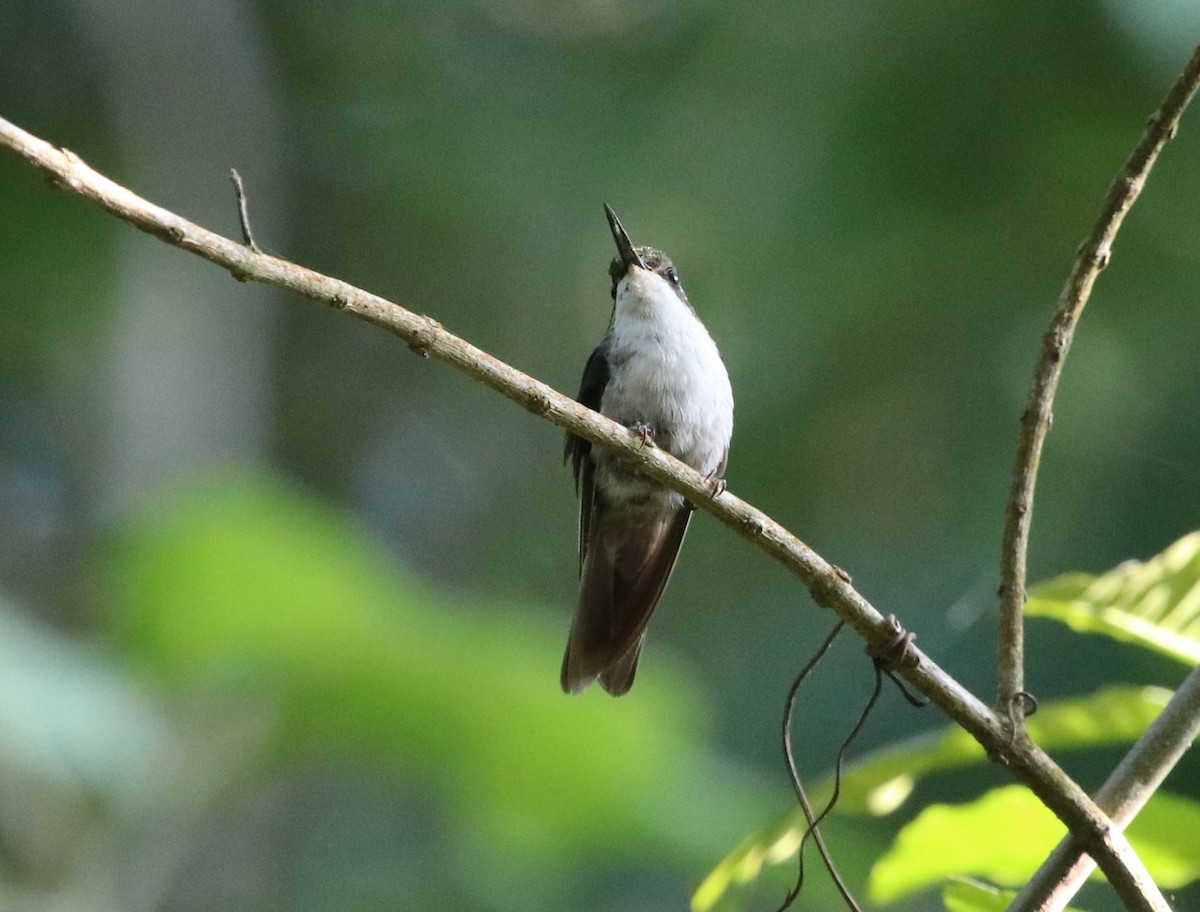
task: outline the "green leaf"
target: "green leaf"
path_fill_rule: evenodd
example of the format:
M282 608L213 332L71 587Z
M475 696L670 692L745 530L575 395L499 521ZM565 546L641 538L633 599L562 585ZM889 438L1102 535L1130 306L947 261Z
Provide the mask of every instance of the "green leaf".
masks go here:
M981 876L1006 886L1024 884L1067 831L1038 798L1022 786L1009 786L991 791L966 805L930 805L901 830L892 846L873 867L868 884L869 895L877 902L890 902L955 876ZM1200 876L1200 803L1161 792L1155 795L1127 831L1130 843L1142 858L1156 883L1165 888L1180 888Z
M869 881L869 894L876 902L889 902L955 875L978 875L1008 886L1021 883L1055 846L1065 831L1060 821L1030 792L1022 786L1009 786L991 791L975 801L964 805L930 805L900 831L890 849L873 866Z
M1005 912L1017 895L1017 891L1000 889L977 881L964 878L953 878L942 889L942 899L947 912ZM1063 912L1082 912L1069 906Z
M692 896L691 905L692 912L709 912L725 894L731 886L747 884L757 878L764 864L778 864L795 855L803 830L794 826L789 815L788 822L765 830L746 839L739 847L722 859L707 876Z
M968 734L954 725L942 730L920 735L868 754L845 769L838 813L889 814L905 801L921 776L986 762L985 750ZM1156 687L1112 687L1081 698L1046 704L1029 721L1030 735L1047 750L1066 750L1134 742L1165 706L1172 692ZM764 864L777 864L794 856L806 824L798 808L749 837L714 868L693 896L692 906L698 912L711 909L730 886L754 881ZM827 778L811 789L815 804L822 804L831 792L832 782Z
M1127 830L1130 843L1142 859L1158 886L1171 889L1179 888L1200 878L1200 802L1160 790L1152 797Z
M1026 613L1064 622L1076 630L1103 634L1157 651L1192 665L1200 663L1200 535L1199 531L1181 538L1160 554L1145 562L1129 561L1098 577L1083 573L1068 574L1031 588Z
M955 879L947 883L942 890L942 900L947 912L1005 912L1012 900L1016 895L1016 891L1002 890L973 880Z

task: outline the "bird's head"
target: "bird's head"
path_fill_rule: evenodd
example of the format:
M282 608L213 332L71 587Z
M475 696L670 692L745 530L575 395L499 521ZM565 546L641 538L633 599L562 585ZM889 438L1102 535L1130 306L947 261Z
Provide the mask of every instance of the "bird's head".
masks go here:
M643 246L635 247L613 210L605 204L605 211L619 254L610 264L609 273L612 280L612 294L615 300L620 282L638 271L650 274L657 278L639 277L638 284L653 288L663 282L684 304L690 305L678 273L671 259L662 251L656 248Z

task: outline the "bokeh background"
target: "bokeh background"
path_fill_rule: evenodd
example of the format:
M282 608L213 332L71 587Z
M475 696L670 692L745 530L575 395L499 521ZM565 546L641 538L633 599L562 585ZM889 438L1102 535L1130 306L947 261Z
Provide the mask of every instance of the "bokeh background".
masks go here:
M229 276L50 189L26 164L0 155L0 774L0 900L28 910L629 910L679 908L719 856L791 804L776 731L789 680L833 622L782 570L702 515L694 525L629 698L561 696L556 677L575 592L575 507L558 431L365 324ZM738 401L729 488L784 522L917 632L926 651L987 700L992 691L997 550L1018 420L1038 344L1061 284L1109 183L1200 35L1200 7L1189 0L979 4L821 0L743 4L662 0L410 0L400 3L251 0L8 0L0 5L0 113L187 218L236 237L230 166L245 176L257 239L267 249L399 301L567 393L609 318L607 201L637 241L667 248L726 359ZM1200 124L1191 112L1129 219L1082 323L1061 387L1036 502L1031 578L1149 556L1197 525L1200 482ZM1177 684L1178 667L1036 621L1028 645L1030 689L1044 699L1119 681ZM804 694L796 739L804 768L822 773L872 683L860 647L847 641ZM830 829L852 881L859 882L897 824L848 822ZM889 694L861 740L866 749L943 723ZM765 910L781 899L790 865L738 900ZM1093 787L1117 754L1061 759ZM935 783L940 795L964 794L979 784L964 774Z

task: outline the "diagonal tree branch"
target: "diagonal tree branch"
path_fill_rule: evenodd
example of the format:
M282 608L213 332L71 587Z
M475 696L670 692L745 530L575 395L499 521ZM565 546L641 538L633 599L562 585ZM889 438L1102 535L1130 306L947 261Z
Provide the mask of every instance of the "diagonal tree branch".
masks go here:
M1109 189L1096 222L1082 246L1060 296L1050 326L1043 339L1026 407L1023 413L1002 544L997 668L998 676L998 713L1011 724L1014 736L1025 736L1023 612L1026 595L1027 552L1035 486L1043 445L1051 425L1053 401L1064 362L1078 323L1097 277L1110 261L1113 242L1125 216L1138 198L1161 149L1175 135L1181 115L1200 85L1200 50L1199 46L1158 110L1150 117L1144 134Z
M257 281L296 293L384 328L403 339L414 352L443 362L486 385L528 410L598 445L615 448L650 477L684 495L700 509L718 518L797 576L819 604L834 611L877 650L885 650L897 640L894 620L883 617L851 584L849 575L833 566L769 516L726 491L714 496L711 481L661 450L643 445L639 436L446 331L438 323L344 282L241 245L153 204L92 169L75 153L54 147L0 117L0 141L46 174L58 188L84 197L141 230L225 268L239 281ZM912 646L899 673L983 744L991 756L1027 785L1069 827L1099 864L1128 909L1140 912L1169 912L1169 908L1125 838L1076 783L1034 744L1012 740L1002 720L921 651Z
M1099 806L1109 813L1115 826L1125 828L1141 810L1200 733L1200 665L1191 671L1162 712L1140 737L1095 796ZM1010 905L1009 912L1060 912L1077 892L1095 867L1073 835L1067 835Z

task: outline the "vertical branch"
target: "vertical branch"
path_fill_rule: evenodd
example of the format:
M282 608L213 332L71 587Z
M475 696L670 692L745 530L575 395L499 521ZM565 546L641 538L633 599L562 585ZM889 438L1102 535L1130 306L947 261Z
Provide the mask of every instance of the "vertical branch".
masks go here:
M1096 222L1082 246L1057 303L1051 324L1044 336L1021 426L1006 516L1001 557L1001 581L998 594L1000 620L998 642L998 714L1011 722L1013 734L1024 733L1024 710L1023 609L1026 595L1027 554L1035 484L1044 441L1051 425L1053 402L1061 371L1078 322L1099 273L1109 264L1114 240L1124 218L1140 194L1162 147L1175 135L1180 117L1200 84L1200 46L1148 124L1144 134L1109 189Z

